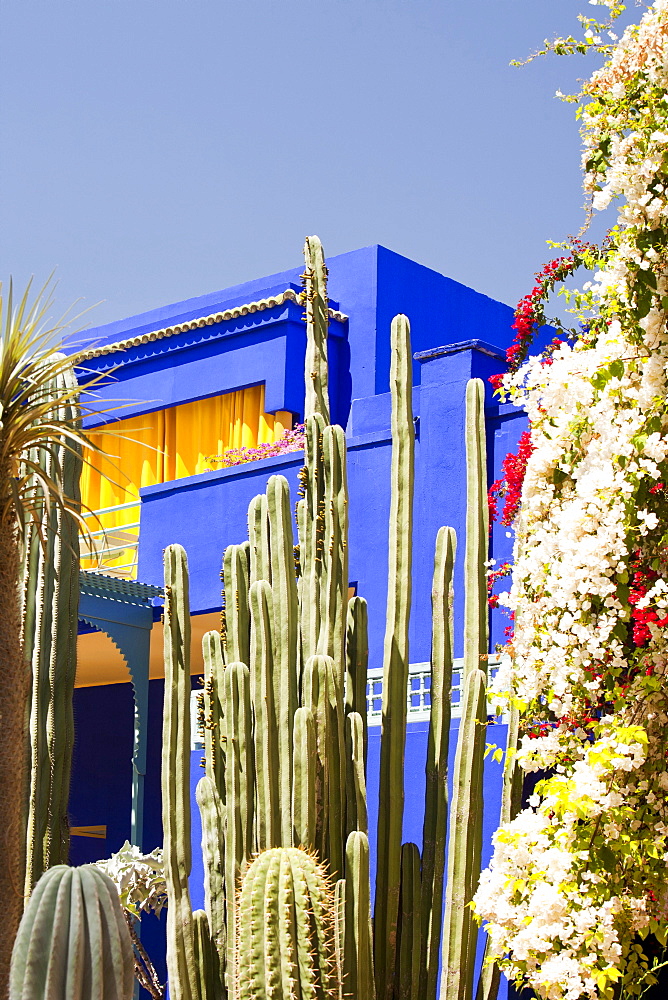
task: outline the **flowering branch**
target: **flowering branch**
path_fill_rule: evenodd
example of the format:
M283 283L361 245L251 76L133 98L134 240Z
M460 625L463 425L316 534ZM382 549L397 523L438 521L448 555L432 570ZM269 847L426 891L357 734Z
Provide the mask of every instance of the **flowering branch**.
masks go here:
M491 954L509 976L524 981L544 1000L572 1000L637 997L656 979L657 951L665 947L668 934L668 514L668 210L668 0L655 0L638 25L630 26L583 89L579 116L583 124L585 187L596 211L619 199L619 218L602 251L576 242L571 253L550 262L516 312L508 372L496 381L499 391L526 409L531 429L519 452L504 462L504 479L492 485L492 503L505 499L503 518L517 524L512 587L496 599L515 616L510 686L524 708L524 735L518 758L525 771L548 771L523 811L495 834L494 856L474 899L478 917L487 921ZM596 273L571 297L582 327L577 335L556 343L541 357L529 357L529 349L544 320L544 299L582 263ZM606 0L611 15L621 13L622 4ZM587 41L606 53L596 36Z

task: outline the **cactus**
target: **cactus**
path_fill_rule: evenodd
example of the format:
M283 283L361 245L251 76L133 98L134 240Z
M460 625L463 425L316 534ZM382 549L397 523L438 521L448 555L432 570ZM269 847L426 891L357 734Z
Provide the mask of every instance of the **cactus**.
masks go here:
M188 883L191 868L190 813L190 639L189 594L186 553L181 546L168 546L164 554L165 587L164 630L165 694L163 716L162 807L165 873L169 900L167 915L167 963L171 997L175 1000L202 1000L195 947L195 930Z
M464 1000L472 995L477 934L477 928L469 905L477 886L481 864L483 812L482 792L487 710L486 687L487 682L488 612L485 573L489 532L486 492L484 401L484 386L480 380L469 380L466 393L467 519L465 571L465 601L464 668L462 675L462 715L456 754L447 867L447 880L441 978L440 1000Z
M401 856L400 912L396 983L396 994L399 1000L420 1000L421 926L421 887L420 854L417 845L413 843L402 844Z
M225 661L229 663L234 661L248 663L249 659L249 612L248 601L249 579L249 552L251 546L247 543L240 545L232 545L227 548L223 562L223 585L226 609L230 607L231 614L225 615Z
M344 980L345 972L344 968L345 946L345 918L346 896L346 882L344 878L336 881L334 897L334 919L336 974L339 988L339 1000L344 1000Z
M432 592L431 705L426 771L425 813L423 831L422 877L423 895L421 944L422 948L420 1000L435 1000L440 951L445 850L448 814L447 770L451 713L452 661L452 578L456 549L456 537L452 528L442 527L437 536Z
M184 555L177 546L167 550L166 675L165 808L175 814L164 823L177 920L168 927L171 991L176 1000L206 1000L226 994L235 999L302 996L381 1000L436 1000L440 947L443 951L441 1000L472 1000L476 932L469 906L479 875L482 840L482 775L486 717L487 599L484 574L488 540L482 383L472 381L467 388L467 495L465 670L448 844L445 930L442 934L448 810L447 771L452 675L452 581L456 542L452 528L441 528L437 537L432 593L431 706L422 858L415 844L402 844L404 751L406 738L414 432L411 404L410 326L400 315L391 323L392 457L388 596L385 644L375 920L371 922L366 791L368 612L363 597L348 598L346 453L343 431L327 424L325 275L319 240L307 244L307 413L305 423L305 460L296 512L299 546L294 547L287 480L273 475L264 496L254 498L248 510L249 542L227 548L223 568L226 625L224 641L214 632L204 637L205 776L198 789L206 870L206 915L191 915L187 893L188 856L187 823L180 822L188 795L175 785L187 780L183 747L188 744L182 716L190 688L186 646L187 586ZM315 862L299 848L314 852L335 888L334 902L323 888L320 910L329 930L321 931L297 914L297 897ZM494 1000L495 974L486 970L480 983L485 1000ZM518 782L506 771L505 810ZM257 850L256 856L236 893L240 873ZM295 984L305 974L303 995Z
M368 823L364 750L364 723L361 715L356 712L350 712L346 717L346 753L347 773L346 796L346 819L348 833L359 831L368 834Z
M23 577L23 640L26 660L31 664L30 735L31 764L26 844L25 896L29 895L45 869L67 861L69 846L68 804L74 729L72 704L76 667L77 616L79 597L79 540L77 519L55 500L41 500L41 527L31 524L26 537ZM49 479L59 482L70 504L76 506L80 501L79 480L82 466L81 449L69 442L35 450L31 457ZM53 381L53 395L60 398L77 386L73 369L63 369ZM71 401L54 412L54 419L78 424L78 408ZM36 482L36 494L43 492Z
M235 947L237 914L235 889L240 872L246 860L253 852L253 828L254 798L252 782L253 770L253 750L251 724L250 678L248 667L244 664L235 662L228 665L225 671L225 706L226 776L225 873L227 916L227 957L228 981L233 978L236 958Z
M346 713L358 712L362 720L363 728L364 762L366 766L368 737L367 728L367 674L368 652L368 615L367 604L363 597L354 596L348 601L346 641L346 679L345 683Z
M293 785L292 819L293 827L293 840L295 845L310 850L315 849L316 827L316 769L317 765L316 732L314 717L310 707L301 707L295 712L294 723Z
M357 831L349 835L346 847L347 890L345 898L344 993L353 1000L375 1000L375 993L369 875L369 843L365 833Z
M486 576L486 565L489 537L489 509L487 501L486 448L484 409L484 385L480 379L470 379L466 389L466 431L467 503L465 566L464 661L464 680L471 671L482 668L486 671L486 662L488 651L488 614Z
M12 954L9 995L10 1000L114 1000L130 1000L133 994L134 962L132 942L115 887L111 879L92 864L76 868L60 865L51 868L39 880L25 909Z
M305 264L303 300L306 308L307 338L305 385L305 418L319 412L329 424L327 341L328 322L327 269L325 265L322 245L317 236L306 238L304 249Z
M414 461L414 427L412 413L412 355L410 349L410 328L406 316L398 316L392 321L391 338L392 442L391 499L389 525L387 613L383 665L382 730L380 772L380 799L392 807L379 810L378 826L374 937L374 957L376 972L376 987L379 1000L392 1000L396 955L401 867L401 844L404 792L403 775L406 725L408 673L408 627L411 599L411 549Z
M265 579L259 579L250 586L251 628L250 655L252 698L254 709L254 731L257 798L256 823L257 850L262 850L279 844L281 823L279 808L280 804L279 774L277 765L278 757L278 728L273 683L273 649L272 632L273 610L273 591Z
M472 995L477 929L469 904L475 891L480 871L480 863L482 820L482 775L487 715L486 694L486 680L484 671L478 669L469 673L463 698L462 718L455 762L455 767L450 839L448 849L447 879L440 1000L460 1000Z
M216 982L215 989L202 995L209 999L225 995L225 961L227 954L227 935L224 854L224 819L219 797L213 781L205 775L197 785L196 796L202 819L202 850L205 878L205 910L208 921L208 932L214 949L199 945L209 957L210 975L209 990L212 990L212 979ZM201 920L201 927L195 929L195 935L201 936L206 928Z
M291 799L293 719L297 704L298 676L298 609L296 581L294 571L294 552L288 483L282 476L272 476L268 481L267 492L273 601L274 667L274 701L278 714L278 757L281 834L283 844L289 844L292 836Z
M236 1000L291 1000L308 996L314 1000L339 1000L339 979L336 973L336 939L333 888L322 867L313 856L297 848L271 848L260 854L249 866L241 881L237 904L239 915L237 942L238 963L235 996Z

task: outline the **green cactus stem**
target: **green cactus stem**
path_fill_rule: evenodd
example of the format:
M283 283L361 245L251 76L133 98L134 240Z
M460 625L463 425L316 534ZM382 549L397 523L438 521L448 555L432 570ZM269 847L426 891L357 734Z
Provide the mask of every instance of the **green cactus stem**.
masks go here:
M165 590L164 635L165 688L163 717L162 808L165 872L169 901L167 912L167 962L171 997L175 1000L202 1000L195 954L195 937L188 881L191 868L190 755L190 627L188 570L185 550L179 544L166 547L164 555Z
M319 412L328 424L330 420L328 389L328 364L327 353L329 318L327 288L327 272L322 245L317 236L311 236L306 239L304 247L305 269L303 279L304 288L303 297L306 312L307 342L305 366L305 418Z
M302 477L303 499L297 504L297 515L299 535L300 567L300 627L302 663L306 663L309 658L317 653L321 623L320 607L325 523L324 512L325 503L322 438L326 424L321 414L315 414L305 420L305 464Z
M261 494L251 500L248 512L248 524L250 548L250 579L252 583L262 580L271 581L271 566L269 546L269 526L266 494Z
M315 849L322 860L328 859L328 820L329 790L332 777L332 750L333 738L329 691L333 681L333 662L330 657L320 656L313 656L306 663L303 676L303 705L310 710L314 722L316 751L314 760L315 834ZM342 869L337 865L337 872Z
M249 632L250 628L248 598L250 568L249 563L249 542L239 545L229 545L225 551L223 563L223 583L225 598L225 659L227 663L238 661L249 664Z
M437 534L432 590L432 636L430 700L431 704L426 769L425 815L423 829L422 886L422 955L420 979L420 1000L436 1000L443 907L443 885L448 814L448 800L447 777L451 712L452 666L452 579L456 550L456 535L452 528L442 527Z
M346 847L346 896L344 972L344 995L351 1000L375 1000L376 995L374 977L371 912L370 908L369 845L366 833L355 831L348 836Z
M523 773L515 758L518 744L520 716L518 707L511 702L509 717L506 751L504 762L502 799L500 817L500 825L502 826L510 822L517 814L521 807L523 780ZM488 957L490 940L488 935L485 942L485 950L475 1000L496 1000L501 979L500 970L496 963L487 961Z
M220 957L213 943L208 914L202 910L195 910L193 914L194 937L195 943L195 959L199 982L200 995L207 1000L225 1000L227 993L221 976Z
M396 992L398 1000L421 1000L420 989L421 943L421 921L422 915L421 892L420 857L419 848L413 843L404 843L401 849L400 929L398 947L397 980L397 988Z
M225 844L225 870L227 917L227 976L228 986L234 983L236 954L235 947L237 915L236 908L236 886L239 875L246 861L253 854L254 774L252 722L252 712L250 692L250 675L248 667L244 663L237 662L228 664L225 671L226 803Z
M382 733L380 769L380 801L378 824L374 937L376 985L379 1000L392 1000L396 956L401 866L401 843L404 795L404 759L406 724L408 671L408 628L411 600L411 549L414 467L414 428L412 412L412 378L409 321L400 314L392 320L390 382L392 401L392 458L389 526L387 611L383 666Z
M486 455L484 413L484 386L480 380L470 380L466 392L467 526L465 565L465 609L464 668L462 674L462 715L456 752L450 838L448 849L445 926L443 932L443 950L440 1000L469 1000L472 993L477 931L469 904L479 881L482 846L483 803L482 798L484 757L487 717L486 684L487 680L488 612L485 571L488 547L488 510L486 500Z
M358 830L368 835L368 820L364 752L364 727L362 716L356 712L352 712L347 715L345 720L346 730L346 756L347 772L346 795L346 823L348 836L351 832Z
M348 599L348 506L345 433L341 427L326 426L322 434L323 466L325 476L324 491L324 532L322 554L322 581L320 589L321 625L317 651L332 658L334 682L330 692L332 715L332 769L338 769L338 777L330 782L329 833L329 855L333 873L341 872L345 839L345 813L346 761L343 692L346 668L345 646L346 626L345 611Z
M211 996L225 996L225 973L227 944L224 863L224 822L222 808L215 785L209 777L205 776L197 784L196 795L202 822L202 850L204 866L205 907L208 920L208 932L216 955L215 968L210 971L209 978L216 981L216 986ZM201 935L204 929L195 927L195 933ZM201 994L209 1000L210 992ZM208 963L210 967L214 961L211 957ZM210 982L209 989L213 988Z
M258 855L242 878L238 898L238 961L235 1000L295 1000L308 997L314 1000L338 1000L340 988L336 970L336 951L333 888L322 867L313 856L297 848L273 848Z
M250 655L251 689L254 712L254 728L255 778L257 799L256 822L256 849L260 850L279 845L281 824L278 743L278 721L274 696L273 678L274 670L273 623L273 592L268 582L262 579L252 583L250 591L251 627Z
M486 439L484 408L484 383L479 379L470 379L466 389L466 452L467 474L467 503L465 569L466 589L465 594L464 669L465 675L475 669L481 668L486 671L486 661L489 647L486 566L489 541L489 512L487 500Z
M204 634L202 641L202 646L204 669L204 690L203 694L205 767L207 776L213 783L221 802L225 802L225 743L223 738L224 716L223 698L224 694L224 662L221 636L218 632L211 631Z
M298 698L298 613L289 489L287 480L280 476L271 476L267 488L267 498L270 532L271 569L273 599L274 671L274 703L277 707L279 727L278 736L278 751L281 833L281 842L288 846L292 840L291 791L292 774L293 720Z
M346 619L342 611L346 606L348 598L348 506L345 433L341 427L326 426L322 433L322 443L324 480L324 515L322 557L322 582L320 594L320 611L321 625L318 646L318 653L332 657L337 668L342 684L345 670L344 649Z
M294 832L293 837L294 845L307 850L314 850L316 838L316 772L317 758L316 729L312 711L307 707L299 707L294 716L293 794L292 819Z
M346 879L338 879L335 885L334 902L334 925L335 945L336 973L339 984L339 1000L344 1000L344 996L348 997L344 992L345 933L346 884Z
M32 679L29 726L31 762L26 841L25 896L29 895L44 871L50 867L67 862L69 851L68 806L74 736L73 697L76 668L76 652L79 591L79 526L74 515L48 499L44 504L40 538L36 525L29 528L25 545L22 602L24 655L31 665ZM80 501L81 450L77 444L68 441L66 445L52 444L50 449L38 449L31 459L43 468L48 479L59 482L70 507L76 510ZM54 395L59 396L77 386L73 369L64 369L53 382ZM54 418L78 427L79 409L71 402L54 412Z
M346 631L346 713L357 712L361 717L363 724L364 763L366 767L368 741L367 720L368 615L367 601L359 596L354 596L348 601Z
M131 1000L133 995L134 967L133 946L115 886L110 878L92 864L76 868L60 865L51 868L40 878L25 909L14 945L10 973L9 1000Z
M446 897L440 1000L469 1000L472 994L475 952L477 930L469 904L473 897L480 874L483 805L482 798L483 764L487 719L486 678L484 671L478 669L469 673L463 698L462 716L455 760L450 840L448 848Z

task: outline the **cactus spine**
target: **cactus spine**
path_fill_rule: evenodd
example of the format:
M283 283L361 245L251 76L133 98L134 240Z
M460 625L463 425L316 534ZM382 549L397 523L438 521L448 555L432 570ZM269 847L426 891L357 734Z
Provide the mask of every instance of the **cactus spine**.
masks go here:
M134 969L133 946L115 886L109 878L92 864L76 868L61 865L52 867L39 880L26 907L15 943L11 963L9 996L10 1000L115 1000L131 1000L133 993Z
M486 717L487 599L484 574L487 544L483 386L472 382L467 391L468 535L466 549L466 662L448 847L447 912L442 940L444 871L446 866L447 770L452 674L452 582L456 543L454 530L443 527L437 536L432 595L431 713L422 858L415 844L402 844L403 776L407 706L414 432L412 413L410 331L404 315L393 320L391 373L393 450L375 921L371 924L366 791L368 612L363 597L348 599L346 458L343 431L329 426L325 405L326 309L324 265L312 239L307 245L307 404L305 454L296 513L299 547L294 550L288 483L279 475L270 478L265 495L252 500L248 513L249 543L229 547L225 556L226 625L225 656L218 634L204 636L206 776L198 789L207 869L207 924L186 915L186 887L177 877L190 866L184 843L175 849L175 906L183 908L180 930L170 930L169 947L206 955L206 927L218 953L228 995L236 1000L302 995L296 988L314 928L296 920L294 902L303 872L294 868L302 847L315 852L335 887L335 902L328 904L332 928L328 978L310 982L302 996L381 1000L436 1000L439 954L443 946L442 1000L471 1000L476 934L468 906L480 871L483 757ZM171 959L170 972L192 986L171 988L176 1000L209 1000L196 994L205 980L191 971L190 960ZM182 775L183 726L165 726L165 767L170 775ZM179 670L181 689L166 681L167 719L179 714L190 683L186 663ZM185 613L188 591L171 576L167 582L167 605ZM256 850L261 852L248 870L240 894L235 894L239 873ZM175 822L166 825L166 839L183 837ZM172 808L185 808L166 778ZM308 305L320 301L320 320ZM286 920L281 905L293 914L289 929ZM186 656L182 645L168 656ZM493 1000L494 984L484 997Z

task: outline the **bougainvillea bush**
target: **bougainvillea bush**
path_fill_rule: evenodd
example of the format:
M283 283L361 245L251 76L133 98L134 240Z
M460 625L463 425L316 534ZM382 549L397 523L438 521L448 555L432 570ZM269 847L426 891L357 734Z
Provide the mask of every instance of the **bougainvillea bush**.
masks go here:
M576 45L572 38L553 45L557 51L594 48L605 53L605 62L584 87L579 106L583 125L585 186L598 210L619 199L619 219L600 250L576 244L516 316L518 339L498 391L527 409L531 436L523 443L521 488L511 589L499 598L515 617L507 688L522 708L524 732L517 755L524 770L543 773L527 806L495 835L494 856L475 897L476 912L487 924L491 952L508 976L529 985L539 997L571 1000L640 996L656 979L653 969L663 958L668 919L668 326L668 0L657 0L619 40L604 24L584 18L585 38ZM542 321L541 302L557 281L583 262L594 269L593 279L572 295L580 332L556 344L542 357L528 357L529 341ZM606 0L613 21L623 8L616 0Z
M303 450L304 446L304 425L300 424L292 429L286 429L283 434L277 441L258 445L254 447L244 447L228 449L220 455L208 456L206 460L210 466L206 471L231 467L271 457Z

